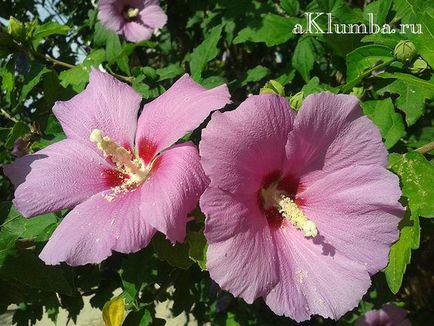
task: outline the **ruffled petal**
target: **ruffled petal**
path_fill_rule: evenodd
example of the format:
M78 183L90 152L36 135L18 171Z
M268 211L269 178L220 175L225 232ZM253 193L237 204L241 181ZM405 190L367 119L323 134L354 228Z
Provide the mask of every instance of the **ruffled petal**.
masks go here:
M222 113L217 112L213 114L212 118L206 129L203 130L200 146L201 159L206 174L211 180L212 185L237 194L249 194L256 193L261 187L265 177L271 173L282 169L285 158L285 145L288 139L288 135L292 127L294 114L285 98L269 94L262 94L257 96L251 96L234 111Z
M147 221L159 231L166 235L169 240L173 242L183 242L186 232L187 214L191 212L196 206L201 195L208 184L208 180L204 173L200 163L199 156L197 150L193 144L189 142L175 146L161 154L154 163L153 172L152 176L141 186L141 200L140 204L142 211L147 212Z
M316 225L320 235L338 251L350 259L364 265L371 274L375 273L384 268L387 264L391 244L397 240L399 236L398 225L405 211L399 201L401 194L398 177L384 168L377 166L354 166L328 174L317 180L311 176L302 178L304 191L299 194L303 201L304 205L303 209L305 213Z
M182 77L168 90L158 98L144 106L143 111L139 119L136 140L141 156L145 155L151 156L172 145L178 140L199 126L213 110L220 109L230 102L230 95L225 84L210 90L207 90L195 82L187 75L187 74ZM143 154L144 151L149 151L149 146L152 146L152 153Z
M160 6L156 5L149 5L144 8L140 13L140 18L143 24L153 29L157 29L163 27L167 22L167 16Z
M296 117L293 130L287 145L288 162L286 166L287 171L298 176L317 170L332 172L342 168L354 165L368 165L375 164L386 167L387 163L387 151L384 145L378 128L363 114L356 97L347 95L335 95L331 93L326 92L318 94L311 95L306 98Z
M124 194L118 194L111 202L104 197L112 192L98 193L75 208L67 215L55 231L39 256L46 264L55 265L64 262L72 266L83 265L89 263L99 263L116 251L123 253L134 253L147 246L156 231L146 221L146 212L140 211L140 192L136 191Z
M136 91L129 86L117 80L108 74L92 69L89 84L85 90L68 101L62 102L56 102L53 111L57 118L60 122L67 137L79 141L100 153L95 144L90 142L89 138L93 129L99 129L103 131L105 136L109 137L120 145L132 148L136 129L138 111L140 107L141 97Z
M94 194L110 188L110 175L106 171L112 171L112 166L106 162L103 158L87 147L74 140L67 139L51 145L31 155L27 155L4 167L4 173L10 179L16 188L14 203L20 213L27 217L73 207Z
M246 302L251 303L257 298L266 295L278 281L278 267L274 242L272 238L265 218L257 206L256 201L239 200L233 195L216 188L208 188L201 199L201 207L206 216L206 223L205 234L208 242L207 261L207 268L212 279L218 283L221 288L230 291L233 295L242 297Z
M322 243L314 240L305 238L303 233L289 225L285 228L274 229L272 235L276 244L276 248L279 264L280 278L279 282L265 298L266 303L276 314L287 316L299 322L309 319L311 315L317 314L327 318L337 319L350 310L357 306L360 300L370 286L370 277L364 266L355 262L332 250Z

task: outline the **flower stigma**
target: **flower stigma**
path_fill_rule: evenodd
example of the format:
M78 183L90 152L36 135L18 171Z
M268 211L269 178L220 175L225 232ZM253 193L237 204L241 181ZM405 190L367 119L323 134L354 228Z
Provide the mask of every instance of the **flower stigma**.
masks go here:
M264 209L269 209L275 207L281 215L293 225L297 229L303 231L305 237L316 237L318 233L315 223L309 219L299 207L294 200L287 195L284 192L277 189L278 185L276 182L265 189L261 189L261 194L263 202Z
M129 150L119 145L110 138L104 135L103 131L94 128L91 133L89 138L91 142L96 143L98 149L102 151L105 158L110 158L120 172L128 176L121 185L112 188L113 192L112 194L103 196L109 201L111 201L115 198L116 194L130 191L135 189L139 185L143 183L149 176L152 166L152 162L148 164L145 164L140 157L132 155Z

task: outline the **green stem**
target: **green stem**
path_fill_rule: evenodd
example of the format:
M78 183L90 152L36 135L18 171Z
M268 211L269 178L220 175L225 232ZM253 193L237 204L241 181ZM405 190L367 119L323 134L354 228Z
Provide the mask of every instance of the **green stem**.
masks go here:
M18 123L18 120L10 115L8 112L1 108L0 110L0 114L2 115L11 121L15 123Z
M428 153L434 150L434 141L431 142L421 147L416 149L415 151L423 155Z
M61 66L70 69L75 67L77 66L55 59L48 55L43 56L41 55L37 55L40 57L45 59L46 60L51 62L55 65ZM117 78L126 82L131 83L134 79L134 77L130 77L121 75L114 73L111 72L110 74Z
M349 82L341 87L343 93L346 93L351 92L352 88L356 86L365 78L370 76L374 71L379 70L388 66L393 62L395 61L395 59L391 59L387 61L373 67L369 69L362 73L359 77L354 80Z

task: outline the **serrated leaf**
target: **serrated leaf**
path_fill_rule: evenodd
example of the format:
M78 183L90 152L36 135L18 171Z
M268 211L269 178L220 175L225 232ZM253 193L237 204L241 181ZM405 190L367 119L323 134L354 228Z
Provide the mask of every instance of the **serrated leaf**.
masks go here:
M402 187L403 195L407 197L409 206L413 214L416 214L425 217L434 217L434 165L426 159L422 154L415 152L410 152L402 156L397 154L391 156L390 162L389 164L391 169L400 176Z
M380 131L385 143L385 145L388 149L392 147L405 133L405 127L401 115L395 111L391 98L387 98L383 100L366 101L362 103L363 110L366 115L376 124Z
M84 89L89 78L89 74L92 66L97 66L103 62L106 59L105 50L101 49L93 51L86 57L81 65L75 67L68 70L63 71L59 74L59 78L61 81L61 85L66 88L70 85L75 92L80 92Z
M29 133L30 131L29 127L24 123L19 121L13 127L10 131L7 137L5 144L6 148L11 149L14 145L15 141L19 138Z
M128 314L123 324L121 325L126 326L146 326L151 325L153 319L151 313L146 309L143 308L138 311L133 311Z
M295 16L298 14L300 7L299 1L297 0L281 0L280 3L281 7L285 10L287 14L291 16Z
M389 61L394 59L392 49L388 47L380 45L366 45L358 48L348 54L346 58L347 66L347 81L349 82L356 79L365 72L365 70L369 69L374 67L380 63Z
M65 25L60 24L56 22L49 22L42 25L36 26L36 28L33 34L33 38L32 43L34 48L37 48L42 39L52 35L63 35L68 33L70 29L70 27Z
M172 79L183 74L184 72L183 68L180 65L176 64L171 64L167 66L162 68L157 69L156 72L157 73L159 77L159 81L163 81L165 80Z
M241 86L245 86L246 85L250 82L256 82L261 80L267 76L270 72L268 68L261 65L259 65L254 68L248 70L246 76L242 82Z
M126 74L130 74L129 64L127 55L121 55L122 45L118 35L112 32L107 35L106 46L106 58L109 64L116 62L120 69Z
M171 266L186 270L194 263L189 257L189 247L187 243L173 245L161 235L159 234L154 237L152 242L159 259L165 261L171 265Z
M402 284L403 278L407 264L409 264L411 259L411 250L419 248L420 234L420 228L418 216L408 212L400 224L400 239L392 245L389 255L389 262L384 271L388 285L392 293L396 294L399 290Z
M147 261L145 251L140 251L140 252L130 255L123 261L122 268L121 276L125 299L128 305L135 302L141 289L145 282L145 278L147 270L147 265L142 262Z
M313 37L310 36L306 37L302 37L300 38L294 51L294 54L292 58L292 66L299 72L303 79L307 82L310 80L310 72L313 68L317 54L317 42Z
M411 126L421 117L424 111L425 103L426 99L434 99L434 82L424 80L411 75L397 72L393 74L387 73L383 73L378 76L382 78L389 78L396 79L392 83L378 90L377 93L383 95L387 92L399 95L395 102L398 108L405 113L407 125Z
M223 25L218 25L210 30L208 34L205 37L204 41L198 46L194 49L191 55L190 66L191 73L194 80L200 80L202 73L205 68L206 64L212 60L218 55L219 51L217 45L220 40L222 35Z
M295 25L295 24L304 22L301 19L289 17L284 17L273 14L268 14L262 17L262 22L253 26L249 26L241 30L232 43L237 44L244 43L248 41L257 43L264 42L269 47L284 43L293 38L294 36L292 31Z
M25 77L24 81L24 85L22 87L21 91L17 104L15 108L16 108L26 99L28 95L33 89L35 87L40 83L44 75L50 72L50 70L44 66L38 65L33 65L30 71Z
M207 242L203 232L194 232L194 231L189 233L187 237L187 241L189 245L189 256L193 261L197 263L202 270L206 270L206 262Z

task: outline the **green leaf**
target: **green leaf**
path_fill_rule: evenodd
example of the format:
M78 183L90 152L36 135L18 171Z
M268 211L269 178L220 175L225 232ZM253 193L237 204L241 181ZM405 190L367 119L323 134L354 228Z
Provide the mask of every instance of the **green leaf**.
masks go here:
M9 133L6 140L5 146L9 149L13 148L15 141L19 138L29 133L30 131L29 127L24 123L22 122L17 122L13 127Z
M402 156L397 154L392 155L389 164L391 169L400 176L402 187L403 195L408 198L408 204L413 214L425 217L434 217L434 167L432 163L426 160L422 154L415 152L410 152Z
M405 217L400 224L400 239L392 245L389 255L389 262L384 271L389 288L395 294L400 290L407 264L409 264L411 259L411 250L419 248L420 234L419 216L407 212Z
M356 79L362 75L367 69L372 68L379 64L383 62L387 62L394 59L392 49L388 47L380 45L366 45L360 47L353 51L348 54L346 58L347 66L347 81L349 82Z
M434 50L433 46L434 40L434 6L432 2L421 0L394 0L394 7L396 11L397 17L401 18L401 22L407 24L420 24L422 28L422 33L410 33L407 31L406 35L416 46L418 52L429 65L434 69Z
M0 57L4 58L13 53L18 52L20 48L19 47L14 41L11 35L7 33L1 28L0 29Z
M42 25L37 26L33 34L33 47L36 48L40 43L42 39L55 34L59 35L63 35L68 33L70 29L70 27L65 25L60 24L56 22L49 22Z
M86 57L81 65L75 67L68 70L63 71L59 74L59 78L61 81L61 85L66 88L70 85L77 93L82 91L84 89L89 78L89 74L92 66L97 66L102 63L105 59L105 52L102 48L97 50L93 51Z
M188 245L189 243L189 255L190 259L197 263L202 270L206 270L206 262L207 242L203 232L193 232L188 233L187 240Z
M241 86L245 86L246 85L250 82L256 82L261 80L267 76L270 72L270 70L262 65L259 65L254 68L250 69L247 71L247 75L242 82Z
M180 65L176 64L171 64L167 66L162 68L157 69L156 72L157 73L159 77L159 81L163 81L165 80L172 79L183 74L184 70L183 69Z
M281 7L286 11L288 15L292 16L296 16L298 14L300 7L299 1L297 0L281 0L280 3Z
M118 35L112 32L111 31L108 35L106 43L106 58L109 64L116 62L120 69L126 74L130 74L129 64L127 55L120 56L122 47L120 40Z
M401 73L397 73L392 74L388 73L383 73L377 76L384 78L389 78L396 79L392 83L376 91L381 95L385 94L387 92L399 95L395 103L398 108L406 114L406 121L409 126L413 125L422 115L424 111L425 103L426 99L434 99L434 83L431 81L427 81L408 74Z
M405 127L401 115L395 111L391 98L387 98L383 100L378 100L363 102L362 105L364 113L376 124L380 131L385 143L385 145L388 149L392 147L405 133Z
M368 19L368 14L373 14L373 18L374 22L375 23L381 26L385 23L386 23L386 19L389 12L392 4L392 0L378 0L373 2L372 2L365 7L364 12L364 17L367 21Z
M152 324L152 320L153 320L151 313L146 309L142 308L141 310L137 311L133 311L128 314L125 320L122 325L125 326L147 326Z
M17 104L15 108L16 108L26 99L28 95L41 81L44 75L50 72L50 69L46 68L45 66L39 65L33 65L30 71L25 77L24 84L21 90L21 91Z
M260 42L265 42L268 47L278 45L286 42L294 37L294 35L292 31L296 23L301 23L304 21L298 18L284 17L273 14L268 14L262 17L262 22L258 23L255 22L255 25L249 26L241 30L232 43L237 44L244 43L248 41L259 43Z
M32 288L36 288L46 291L52 291L68 295L72 294L72 287L63 273L62 269L58 266L47 266L33 253L26 250L12 250L12 249L5 252L0 251L0 276L7 280L15 280Z
M189 247L187 243L173 245L160 234L159 234L154 237L152 242L155 250L160 260L167 261L171 266L186 270L194 263L189 257Z
M292 63L293 67L297 70L305 81L308 82L310 78L310 72L313 68L317 54L318 41L312 36L302 37L300 38L294 51L294 54L292 58Z
M219 51L217 45L222 35L223 25L218 25L210 30L208 34L205 37L204 41L198 46L194 49L191 55L190 66L191 73L194 80L200 80L202 73L205 68L206 64L212 60L218 55Z
M123 261L121 274L122 284L124 290L124 294L127 304L130 304L136 301L139 293L145 283L145 278L147 274L147 265L142 263L147 260L146 254L144 251L140 251L140 252L130 255Z
M8 32L13 38L17 40L22 41L25 39L26 33L25 27L23 23L17 19L13 17L10 17L9 22L8 28Z

